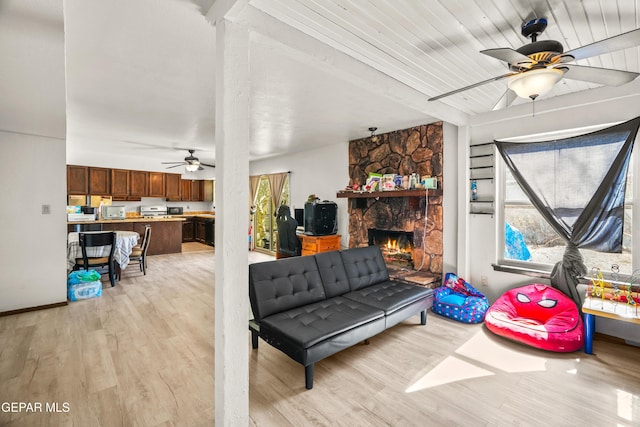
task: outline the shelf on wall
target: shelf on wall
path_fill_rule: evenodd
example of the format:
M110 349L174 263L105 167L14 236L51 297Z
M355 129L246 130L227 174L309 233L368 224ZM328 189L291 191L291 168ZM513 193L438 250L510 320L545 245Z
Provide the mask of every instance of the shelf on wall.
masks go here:
M367 192L345 191L340 191L336 194L338 198L369 198L392 197L425 197L425 189L416 189L414 190L399 190L381 191ZM428 189L428 196L440 196L443 194L442 189Z
M494 212L492 211L476 211L478 212L470 211L472 212L468 212L472 215L489 215L493 216L494 214Z
M353 200L352 208L359 209L363 209L367 207L366 199L393 198L403 197L408 198L408 205L409 209L416 210L420 209L421 200L427 199L426 198L427 191L429 196L442 196L444 190L440 189L416 189L412 190L398 190L380 191L368 192L346 191L340 191L336 194L338 198L347 198Z
M476 188L479 198L475 200L469 199L469 214L474 215L489 215L493 216L495 213L495 190L491 190L492 185L483 184L481 189L480 181L488 182L494 183L495 163L494 142L490 143L471 145L469 153L469 182L478 181ZM475 177L472 175L481 175Z

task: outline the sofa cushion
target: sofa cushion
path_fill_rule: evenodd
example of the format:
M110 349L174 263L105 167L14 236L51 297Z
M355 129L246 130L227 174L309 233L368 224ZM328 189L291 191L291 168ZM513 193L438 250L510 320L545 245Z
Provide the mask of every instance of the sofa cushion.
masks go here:
M344 297L382 310L388 315L399 309L425 298L432 297L433 291L427 288L393 281L386 281L345 294Z
M379 247L377 246L366 246L368 247L354 248L340 252L348 278L351 291L353 291L379 283L388 281L389 277L387 269Z
M330 252L325 252L314 255L316 260L327 298L341 295L350 292L349 282L339 250Z
M270 339L281 339L294 346L308 348L320 342L333 337L346 331L353 329L384 316L384 312L374 308L346 298L335 297L330 299L310 304L272 315L263 319L260 325L260 333L268 343ZM277 347L281 347L283 343L274 343Z
M251 307L256 320L258 321L270 315L326 299L318 268L314 257L294 257L272 261L249 264L249 292Z

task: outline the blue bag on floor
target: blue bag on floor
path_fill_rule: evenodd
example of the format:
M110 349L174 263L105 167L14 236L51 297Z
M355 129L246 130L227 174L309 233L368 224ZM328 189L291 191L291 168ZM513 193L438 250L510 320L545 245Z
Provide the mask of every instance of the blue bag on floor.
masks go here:
M100 279L100 274L94 270L80 270L78 271L74 271L69 274L67 284L67 296L70 301L76 301L82 299L92 298L101 296L102 290L102 285Z

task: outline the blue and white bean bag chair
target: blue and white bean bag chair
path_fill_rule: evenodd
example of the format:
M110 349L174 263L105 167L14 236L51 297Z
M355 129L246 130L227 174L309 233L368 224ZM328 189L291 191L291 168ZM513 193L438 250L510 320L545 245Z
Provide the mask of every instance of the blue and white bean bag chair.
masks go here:
M461 278L452 273L447 273L442 286L434 289L434 302L432 307L432 311L440 315L465 323L482 323L489 306L488 298Z

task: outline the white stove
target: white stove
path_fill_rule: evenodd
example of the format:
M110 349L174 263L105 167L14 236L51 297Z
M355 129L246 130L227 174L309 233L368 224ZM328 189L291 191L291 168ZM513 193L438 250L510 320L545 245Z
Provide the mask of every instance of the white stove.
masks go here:
M140 215L144 218L150 218L167 217L167 207L160 205L152 205L148 206L140 206Z

